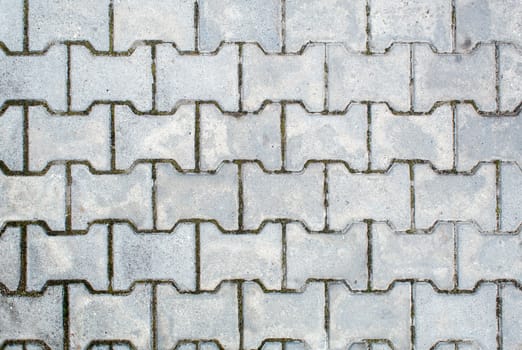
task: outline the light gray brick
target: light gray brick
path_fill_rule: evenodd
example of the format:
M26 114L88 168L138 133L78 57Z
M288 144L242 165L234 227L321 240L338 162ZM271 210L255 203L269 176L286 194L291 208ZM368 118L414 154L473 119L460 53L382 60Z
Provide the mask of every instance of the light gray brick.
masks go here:
M287 51L294 52L299 50L302 46L311 41L316 42L332 42L343 43L349 50L362 51L366 49L366 2L362 0L349 1L345 0L325 0L321 1L307 0L286 0L286 43Z
M307 160L314 159L335 159L345 161L354 169L366 169L368 161L367 146L367 106L358 104L353 105L342 115L326 115L308 112L299 105L291 104L286 107L285 119L286 125L286 159L285 168L291 170L302 170Z
M43 289L47 282L62 280L85 280L94 290L107 290L109 279L108 275L107 228L104 224L91 226L87 234L75 235L50 235L40 226L30 225L27 229L27 291L39 291Z
M254 111L259 109L264 101L298 100L303 102L308 109L314 111L322 111L324 106L325 91L324 68L325 46L320 44L308 46L301 55L275 55L265 54L257 45L248 44L243 47L243 63L242 67L243 77L242 96L243 108L248 111Z
M180 50L193 50L195 41L194 20L194 0L188 0L162 1L148 0L116 0L114 3L114 47L116 51L124 51L129 49L136 41L149 40L156 40L175 43Z
M306 344L302 342L297 341L287 342L283 341L279 342L273 341L265 341L263 345L260 349L261 350L307 350Z
M384 104L373 104L371 111L371 154L372 168L384 170L388 168L394 160L416 159L429 161L439 170L452 168L453 164L453 115L450 105L440 106L429 115L394 115L390 109Z
M522 291L513 285L501 286L502 310L501 318L502 326L502 342L504 349L516 349L522 347L522 334L520 331L522 328L522 319L520 316L522 313Z
M289 339L302 340L312 349L326 349L327 337L324 326L324 308L325 298L324 285L320 283L308 284L305 290L300 293L265 293L258 284L250 282L243 284L244 340L245 349L259 348L264 339Z
M410 54L408 45L397 44L384 54L365 55L361 53L347 51L343 46L335 45L328 46L328 102L330 110L344 110L350 102L362 101L387 102L392 108L403 111L410 109Z
M492 284L483 284L472 294L452 294L436 293L428 283L416 283L414 289L415 329L415 349L429 349L440 341L465 340L475 345L477 349L496 349L497 322L496 317L496 286Z
M199 44L201 50L206 51L211 51L216 49L222 41L233 42L257 42L267 51L279 51L281 47L281 5L279 0L223 0L218 2L213 0L200 0L199 5L200 26L199 27Z
M128 56L96 56L87 48L83 46L71 46L71 106L73 110L86 110L94 101L129 101L139 110L143 111L152 109L152 82L151 59L151 49L147 46L140 46Z
M384 339L390 341L395 349L408 349L410 345L410 285L406 283L396 283L394 287L385 293L380 294L370 293L361 293L351 292L344 284L334 284L329 286L330 334L330 350L346 350L350 344L363 341L367 339Z
M0 285L4 286L7 290L12 291L16 290L20 281L21 263L20 255L21 253L21 246L20 242L21 238L21 231L20 227L4 227L2 232L0 234Z
M446 223L441 223L434 227L431 232L423 233L416 233L394 232L386 223L375 223L372 227L372 286L376 289L385 289L396 280L413 279L431 280L440 289L451 290L454 286L453 276L454 272L454 228L452 224Z
M173 115L137 115L127 106L115 106L115 139L116 167L120 169L128 169L137 159L172 159L183 169L193 169L195 165L194 147L195 141L195 109L194 105L181 106Z
M482 164L473 174L437 174L425 164L415 165L414 169L415 203L415 220L417 228L430 228L437 220L475 221L483 230L493 230L496 225L496 195L495 164Z
M308 227L313 230L319 230L323 228L325 215L323 188L323 173L324 165L319 163L312 163L300 173L281 174L273 173L265 173L257 164L245 163L242 170L243 178L244 207L243 208L245 228L250 229L257 229L262 222L266 220L283 218L302 221Z
M499 82L500 110L505 111L513 111L522 104L522 83L520 79L522 75L522 48L516 48L515 46L501 45L499 51Z
M92 340L115 340L131 342L136 349L151 350L151 287L147 285L138 285L128 294L115 295L107 294L91 294L83 284L73 284L68 286L69 290L69 339L71 348L78 349L85 349Z
M195 232L194 225L189 223L185 223L178 226L170 233L138 233L129 225L122 224L114 225L113 230L113 249L112 253L114 266L113 289L118 290L129 290L134 282L148 280L169 280L175 283L180 290L195 290L196 272Z
M42 50L51 43L60 42L68 40L81 41L88 41L95 49L105 51L109 49L109 0L69 0L65 3L58 0L32 0L28 2L29 26L28 25L29 46L31 50Z
M187 339L198 340L205 340L210 339L217 340L226 349L239 349L238 302L236 285L228 283L220 286L218 290L212 293L186 294L180 293L170 285L158 285L157 290L157 335L158 349L171 349L181 340Z
M395 42L426 42L431 44L436 48L438 52L448 52L452 50L452 3L448 0L420 0L414 1L402 0L398 1L376 0L370 0L370 27L371 33L370 47L372 51L383 51Z
M522 237L521 233L511 234L481 233L476 227L466 224L462 224L458 226L458 256L459 288L464 289L473 289L480 280L510 279L522 282Z
M457 169L462 170L471 170L479 161L492 161L496 160L515 161L522 165L522 144L519 140L522 133L522 112L517 116L482 116L477 113L472 106L466 105L457 105Z
M199 345L199 350L220 350L219 346L214 342L200 342Z
M367 174L355 173L350 173L343 164L329 164L328 169L328 218L331 229L341 230L351 223L369 219L388 221L398 230L407 230L410 226L410 192L409 169L407 164L395 164L386 174L378 173Z
M280 289L282 281L282 233L281 224L268 223L259 233L244 233L234 234L221 232L218 227L210 223L202 223L200 229L201 287L206 290L214 290L221 281L238 279L249 280L258 280L268 289Z
M238 228L238 183L237 168L234 164L226 163L215 173L186 174L177 172L171 164L157 164L157 171L157 224L159 229L170 229L181 219L196 219L215 220L225 229L232 230Z
M74 165L71 170L72 178L71 195L72 199L71 218L73 229L85 229L92 221L103 219L112 219L129 220L137 227L141 229L152 229L152 170L150 164L138 164L127 173L121 174L100 174L92 173L85 165Z
M0 294L0 344L7 340L21 340L30 339L44 342L50 349L63 349L63 316L62 312L63 298L62 286L51 286L42 295L36 296L28 296L6 295Z
M502 230L516 230L522 222L522 169L515 164L502 164L501 168L500 183L500 210L500 222Z
M60 161L71 160L88 161L96 170L110 170L110 108L106 105L95 105L88 115L65 116L50 114L45 108L40 106L30 107L29 112L28 134L29 144L29 169L34 171L43 170L51 161Z
M360 342L354 343L347 349L350 350L394 350L393 348L389 346L389 344L384 341L377 340L372 340L370 341ZM451 350L456 350L454 349L448 349Z
M224 46L217 52L212 54L192 55L182 55L171 45L157 45L157 74L158 78L157 87L157 109L164 111L170 111L180 103L197 100L216 101L225 111L237 111L239 104L239 82L238 73L239 53L238 46L230 44Z
M23 8L24 2L17 0L0 0L0 41L11 51L23 51L24 24L23 17Z
M287 287L293 289L300 289L305 286L307 279L336 279L344 281L353 289L365 289L367 284L367 228L365 223L355 223L342 232L330 233L308 233L302 225L293 223L287 225L286 234Z
M239 159L259 160L269 170L281 169L281 135L280 128L281 106L277 104L267 105L259 114L249 113L238 117L222 113L214 104L207 104L200 107L200 142L201 168L205 170L214 170L224 161Z
M0 49L0 75L2 79L0 82L0 105L7 100L21 100L19 99L44 101L53 109L63 111L67 109L66 86L67 64L66 51L66 47L61 45L53 46L43 55L19 56L8 56Z
M427 45L414 45L413 50L414 91L413 108L417 111L429 111L437 101L451 101L455 100L466 101L472 100L481 111L496 111L496 94L495 51L493 45L481 45L469 54L437 54Z
M65 216L65 170L63 166L53 166L44 174L36 176L7 176L0 173L0 197L2 201L0 205L0 227L5 223L9 221L26 220L36 221L41 220L45 221L50 228L57 231L64 230Z
M183 343L179 344L173 349L178 350L198 350L197 348L197 344L193 343Z
M0 114L0 128L2 132L0 139L0 162L2 162L12 171L23 169L23 107L13 106L5 110L3 114Z
M514 43L522 46L522 7L518 0L456 0L456 17L457 25L456 30L457 50L462 51L469 50L480 42L505 41Z

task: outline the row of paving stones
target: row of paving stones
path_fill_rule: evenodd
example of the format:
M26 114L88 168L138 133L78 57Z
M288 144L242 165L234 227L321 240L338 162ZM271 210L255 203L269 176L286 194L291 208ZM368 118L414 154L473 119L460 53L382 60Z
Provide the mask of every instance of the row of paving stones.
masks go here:
M189 292L214 291L223 281L240 280L257 281L270 291L302 290L309 280L333 280L345 282L352 290L374 292L388 289L396 281L408 280L431 281L437 289L449 291L471 291L482 281L510 281L522 283L522 234L481 233L474 225L463 223L441 223L428 232L407 233L396 232L384 222L366 222L354 223L344 231L323 233L309 232L299 223L268 223L258 232L223 232L211 222L194 223L184 222L170 232L141 233L125 223L95 224L84 234L68 234L46 231L44 227L36 225L11 226L6 228L0 239L0 247L4 252L0 258L0 284L9 292L39 292L45 289L46 284L61 281L85 281L95 291L115 292L128 291L136 281L172 281L180 291Z
M386 173L352 173L343 164L314 162L309 164L302 173L271 173L263 171L256 163L225 163L216 173L185 173L177 171L171 163L142 162L125 173L99 174L84 164L53 165L46 173L35 176L13 175L0 177L2 201L0 205L2 223L13 221L45 221L53 231L85 230L91 223L106 220L128 220L140 230L169 230L180 221L194 219L214 221L226 230L255 230L267 220L289 220L300 221L313 231L341 230L351 223L369 219L389 222L396 230L428 229L438 221L472 221L485 231L500 230L515 231L522 221L521 201L522 170L514 163L484 163L473 173L437 173L426 164L413 164L397 163Z
M395 114L383 103L354 104L343 114L308 113L300 104L270 104L258 113L228 114L221 111L213 103L184 105L171 115L136 114L126 105L96 105L87 114L65 115L51 113L42 106L10 106L0 117L2 136L0 140L0 161L12 172L36 172L44 170L50 163L69 160L89 162L93 169L100 171L115 171L128 169L137 161L145 159L172 160L179 169L186 171L215 171L223 161L248 160L260 162L264 169L271 171L301 171L309 160L343 161L354 171L385 171L396 161L430 162L438 171L471 171L478 163L500 161L522 163L522 143L518 142L522 131L522 115L481 116L470 104L445 104L426 115L406 114Z
M429 46L421 43L393 45L386 53L371 55L348 51L341 45L320 43L310 44L301 54L265 54L257 44L240 44L227 44L214 54L182 54L171 44L142 44L130 53L114 56L103 53L95 54L85 45L55 45L40 55L8 55L0 52L0 73L3 78L1 82L0 103L8 101L33 100L47 103L51 109L59 111L85 111L96 101L126 101L140 111L169 112L181 104L194 100L215 101L225 111L257 111L268 101L302 101L309 111L344 111L351 102L362 101L386 102L396 111L428 112L440 101L473 101L479 110L492 113L516 111L521 102L522 84L519 78L522 74L522 51L511 44L483 44L467 54L442 54L433 52Z
M106 294L92 294L82 283L48 287L44 294L27 296L0 296L0 309L3 313L19 315L16 323L7 323L0 319L0 338L5 339L37 339L53 349L85 349L94 344L96 349L125 348L130 345L137 349L170 349L188 340L200 340L217 343L225 349L282 349L272 342L298 340L304 342L308 349L367 349L361 342L377 343L372 349L488 349L517 349L522 342L520 330L520 314L522 310L522 291L514 285L502 283L483 283L473 293L459 294L439 293L425 282L400 282L384 293L362 293L352 291L343 284L334 282L311 282L303 292L275 293L266 292L255 282L223 283L214 293L187 294L179 292L175 287L167 283L137 284L130 293L112 295ZM7 348L23 349L24 342ZM292 344L291 349L305 349L298 344ZM182 344L180 349L195 349ZM217 349L209 343L204 348Z
M140 40L157 40L175 43L180 50L192 50L213 51L224 41L259 42L267 52L296 52L309 41L330 41L344 43L348 48L358 51L382 52L395 41L419 41L431 43L439 52L464 51L469 50L480 41L506 40L522 46L521 19L518 0L494 0L484 1L462 0L420 0L415 1L361 0L346 1L336 0L315 1L311 0L253 0L249 1L179 0L159 3L153 0L71 0L65 5L58 1L51 2L44 0L3 0L0 4L0 40L11 51L43 50L51 43L64 40L89 41L95 49L102 51L124 51Z

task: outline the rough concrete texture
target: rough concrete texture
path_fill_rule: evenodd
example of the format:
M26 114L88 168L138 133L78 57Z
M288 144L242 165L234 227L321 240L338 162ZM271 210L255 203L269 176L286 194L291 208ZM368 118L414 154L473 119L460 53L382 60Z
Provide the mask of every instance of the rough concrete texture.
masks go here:
M522 1L513 0L0 0L0 350L521 350L522 343Z

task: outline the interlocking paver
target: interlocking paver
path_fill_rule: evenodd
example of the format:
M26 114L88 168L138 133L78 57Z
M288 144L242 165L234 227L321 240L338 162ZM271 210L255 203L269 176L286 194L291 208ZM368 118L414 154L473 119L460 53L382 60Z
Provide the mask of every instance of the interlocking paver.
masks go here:
M520 349L522 271L520 243L522 216L521 123L521 2L514 0L222 0L66 0L0 0L0 348L10 350L166 350L405 350Z

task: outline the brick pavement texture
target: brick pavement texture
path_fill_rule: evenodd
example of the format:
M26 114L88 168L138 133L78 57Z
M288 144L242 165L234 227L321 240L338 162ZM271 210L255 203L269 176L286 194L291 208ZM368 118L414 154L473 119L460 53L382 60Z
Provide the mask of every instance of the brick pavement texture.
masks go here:
M253 350L522 350L522 2L511 0L0 0L0 348L11 350Z

